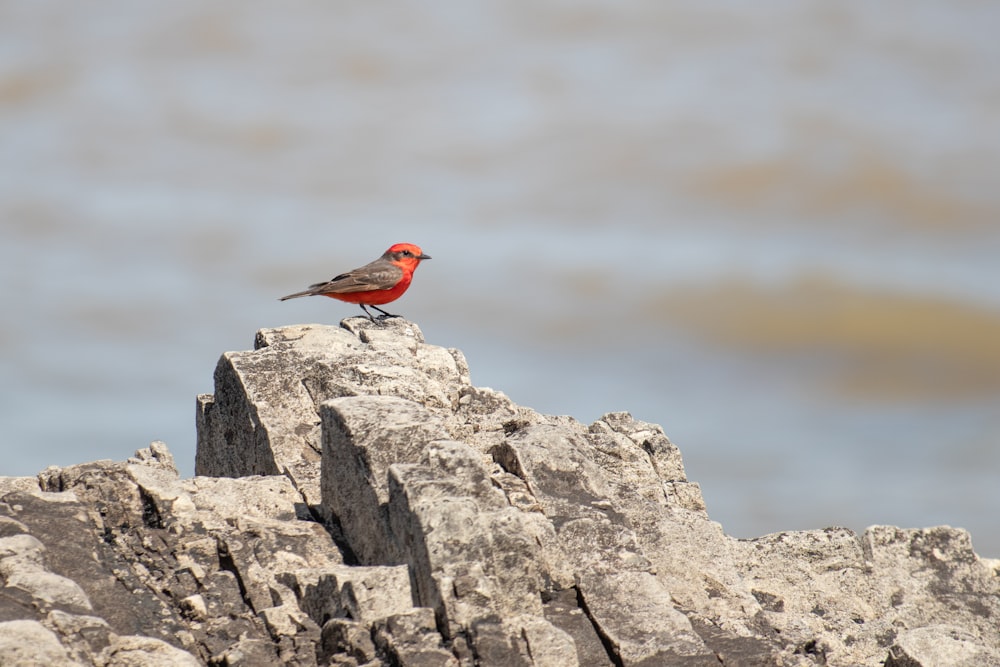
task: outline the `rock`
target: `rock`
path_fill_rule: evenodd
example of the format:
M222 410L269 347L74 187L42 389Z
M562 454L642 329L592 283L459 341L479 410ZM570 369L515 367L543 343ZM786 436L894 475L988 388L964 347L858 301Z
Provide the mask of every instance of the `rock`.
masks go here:
M575 650L577 663L582 667L608 667L614 664L601 636L597 632L591 619L584 610L578 590L573 588L549 591L543 594L543 614L552 626L556 627L572 640ZM528 637L529 651L533 641Z
M860 536L843 528L778 533L751 539L732 539L709 517L698 485L687 479L680 452L659 427L615 411L586 426L571 418L542 415L489 388L473 387L461 352L427 344L417 326L399 318L372 322L359 316L336 327L310 325L261 330L251 351L224 353L215 370L215 393L198 396L196 478L181 480L168 447L156 441L125 462L100 461L44 470L35 478L0 478L0 664L93 665L275 665L357 667L589 667L729 665L746 667L1000 665L1000 562L979 558L966 532L946 527L915 529L875 526Z
M508 505L502 492L492 486L487 471L474 451L463 443L443 440L427 444L423 462L419 464L394 464L389 471L389 519L393 534L404 546L405 561L410 564L416 584L417 600L435 608L440 614L450 615L442 605L444 597L454 602L472 595L486 598L493 614L504 615L521 611L540 611L541 601L539 595L541 579L536 563L537 546L525 533L520 523L521 513ZM451 612L461 615L456 607Z
M922 529L904 529L888 526L874 526L866 530L861 541L866 560L871 566L874 604L907 621L909 627L943 624L965 627L976 635L987 636L995 632L1000 614L1000 598L993 596L983 598L981 592L997 584L997 572L979 559L973 550L970 534L964 530L945 527ZM945 598L947 605L940 605Z
M33 574L42 565L52 574L77 585L90 604L44 595L37 589L19 588L31 594L32 618L54 629L73 627L67 614L56 618L56 610L91 619L89 635L104 638L102 644L82 646L76 640L64 639L89 664L203 664L213 659L246 664L314 664L319 628L300 610L294 593L278 580L284 572L306 568L323 569L343 562L336 545L321 524L296 519L296 505L303 502L286 477L179 480L165 450L159 445L139 453L132 463L101 462L46 470L40 477L41 485L32 493L17 490L0 498L0 514L6 514L7 541L16 540L21 554L32 554L33 567L18 567L18 576ZM6 576L8 585L20 580Z
M196 475L210 476L287 475L312 506L320 502L319 488L321 441L319 405L330 398L371 394L402 397L430 407L450 410L457 406L460 388L468 383L468 367L460 352L427 345L418 327L400 318L387 320L376 326L365 325L356 318L345 321L346 328L306 325L262 330L257 334L254 351L225 353L215 368L215 394L198 396Z
M345 566L332 565L321 569L305 569L289 571L279 576L279 580L294 591L300 606L317 624L322 625L332 618L350 618L369 625L390 616L409 611L413 606L409 569L406 565L394 566Z
M978 667L988 665L1000 665L1000 652L983 644L982 638L971 634L956 626L941 624L904 631L889 650L889 654L884 667L929 667L941 665L947 665L951 667Z
M580 664L577 646L573 637L546 619L544 620L535 615L528 615L523 617L520 626L520 633L524 641L529 659L528 664L532 664L538 667L574 667Z
M428 410L412 401L386 396L359 396L329 400L319 407L323 426L322 515L337 517L354 554L362 564L395 564L403 562L402 545L393 539L388 523L387 509L388 495L387 469L394 462L416 462L428 442L447 436L447 432Z
M200 667L201 662L189 653L172 646L166 642L153 638L137 636L118 637L102 652L101 659L102 663L108 667Z
M453 653L446 649L437 630L433 611L427 608L416 608L406 613L392 616L378 623L374 635L376 644L392 665L403 667L459 667L459 661Z
M83 589L72 580L50 572L45 568L43 554L45 547L39 540L29 534L20 534L0 538L0 575L5 579L5 587L19 589L44 605L56 608L90 611L92 607L89 599Z
M875 655L885 656L886 638L891 631L891 624L873 609L868 593L871 583L860 540L853 532L841 527L822 530L779 533L751 540L733 541L737 568L761 607L760 618L802 654L821 656L830 664L870 664Z
M322 628L321 644L318 651L318 658L321 664L326 664L335 660L339 654L341 661L351 660L354 665L368 663L376 660L378 655L368 624L343 618L330 618Z
M33 620L11 620L0 623L0 664L9 665L47 665L56 667L71 666L75 664L68 651L64 648L55 634L41 623Z

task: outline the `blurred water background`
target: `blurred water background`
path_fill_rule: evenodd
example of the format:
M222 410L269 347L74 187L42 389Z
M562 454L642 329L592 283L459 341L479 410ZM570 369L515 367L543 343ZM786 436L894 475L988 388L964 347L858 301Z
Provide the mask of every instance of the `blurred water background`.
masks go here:
M742 538L779 530L885 523L913 527L947 524L970 529L978 553L1000 557L1000 77L1000 4L982 2L885 1L636 2L246 3L3 0L0 4L0 289L3 299L0 475L31 475L48 465L125 458L155 438L168 442L185 476L193 474L195 394L212 391L212 371L221 351L250 348L257 328L309 322L336 323L359 309L322 298L279 303L277 297L369 261L394 242L414 242L435 258L420 267L412 290L390 308L419 323L429 342L464 350L477 385L500 389L521 404L589 422L614 409L660 424L683 452L689 477L701 484L710 515Z

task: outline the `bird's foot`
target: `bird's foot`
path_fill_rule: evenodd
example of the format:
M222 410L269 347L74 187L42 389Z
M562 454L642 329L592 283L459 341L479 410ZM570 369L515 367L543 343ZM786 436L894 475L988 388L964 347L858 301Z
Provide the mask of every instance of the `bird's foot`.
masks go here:
M392 314L385 311L377 306L373 305L370 307L382 314L378 318L381 320L388 318L392 318L401 317L398 315Z

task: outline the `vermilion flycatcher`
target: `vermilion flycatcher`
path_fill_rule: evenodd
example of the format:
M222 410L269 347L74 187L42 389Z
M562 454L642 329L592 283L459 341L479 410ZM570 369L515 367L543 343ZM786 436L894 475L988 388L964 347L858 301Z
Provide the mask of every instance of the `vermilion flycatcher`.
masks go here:
M281 297L281 301L305 296L320 295L359 305L373 322L376 320L365 306L370 306L382 313L382 317L399 317L383 310L377 306L397 300L409 287L415 270L422 260L431 259L418 246L406 243L400 243L392 246L378 259L364 266L339 275L325 282L313 284L306 290Z

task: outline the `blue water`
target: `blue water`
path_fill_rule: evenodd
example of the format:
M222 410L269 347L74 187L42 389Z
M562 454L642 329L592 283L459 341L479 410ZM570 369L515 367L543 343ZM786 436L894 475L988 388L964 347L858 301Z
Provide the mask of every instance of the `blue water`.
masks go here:
M181 2L141 7L119 1L95 6L25 0L0 7L0 282L5 314L0 332L4 474L30 476L47 465L126 457L155 438L168 442L185 474L193 473L195 394L212 391L212 370L221 351L250 348L257 328L304 322L336 323L358 309L322 299L278 303L277 297L371 260L396 241L416 242L433 256L394 309L419 323L429 342L464 350L476 384L502 389L520 404L589 421L615 409L661 424L682 449L690 478L701 483L711 515L735 536L832 525L953 525L969 528L980 554L1000 555L995 509L1000 501L1000 396L990 393L900 399L845 396L831 390L822 357L799 364L712 342L652 303L659 294L735 281L775 289L817 273L853 290L937 299L999 315L1000 112L997 82L999 9L987 4L762 2L743 9L727 3L591 3L585 7L502 3L336 7L314 2L289 8Z

